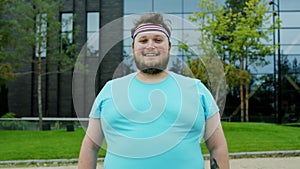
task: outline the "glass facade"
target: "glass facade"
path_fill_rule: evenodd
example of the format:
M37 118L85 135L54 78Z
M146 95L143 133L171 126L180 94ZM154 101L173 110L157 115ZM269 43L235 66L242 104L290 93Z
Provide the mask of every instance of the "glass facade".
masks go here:
M96 37L99 37L94 35L99 33L98 32L98 31L100 27L100 13L98 12L88 12L87 15L87 55L93 57L99 57L99 38Z
M277 96L279 107L282 113L283 119L287 119L288 122L293 122L298 120L299 118L300 103L299 99L300 93L299 87L300 83L300 23L299 19L300 15L300 1L294 0L278 0L274 2L274 7L277 13L276 17L280 17L281 23L281 29L277 32L280 36L275 39L280 45L280 61L281 65L281 69L279 71L277 65L277 92ZM282 78L278 79L278 75L280 73L280 77ZM277 51L276 55L278 59L278 52ZM285 120L281 121L285 123Z
M279 0L279 6L277 5L277 1L275 0L275 12L280 11L280 18L281 22L280 37L281 50L282 54L289 56L289 60L297 59L298 63L300 62L300 22L298 21L300 16L300 9L296 4L300 4L300 2L296 0ZM177 16L186 20L188 20L188 16L192 15L192 13L200 10L196 5L200 2L197 0L124 0L124 15L137 14L147 12L160 12ZM190 29L186 26L179 23L175 23L175 25L172 25L172 34L178 37L185 34L183 32ZM273 60L274 59L270 58L270 63L267 68L259 69L256 73L274 73ZM128 53L130 50L131 41L127 39L124 43L124 49ZM130 27L126 24L131 24L125 21L124 31L129 31ZM275 39L276 45L278 42L278 34L276 29L275 31ZM218 0L218 3L224 3L226 0ZM270 3L270 12L272 12L272 8ZM276 14L275 18L279 17Z
M260 99L264 99L268 101L257 104L250 114L257 111L256 116L261 116L259 120L264 121L263 117L265 111L270 111L266 109L271 109L272 111L269 115L275 118L278 116L278 108L276 111L276 104L282 105L281 111L284 111L283 116L287 119L294 115L299 118L299 114L294 113L300 110L300 102L295 99L300 94L299 90L300 78L300 22L298 18L300 17L300 1L296 0L273 0L274 10L273 12L271 2L269 7L270 13L275 12L274 18L270 18L270 24L279 17L281 21L280 29L275 28L274 35L270 36L271 41L266 45L280 44L280 49L275 51L277 52L267 57L269 64L263 67L251 66L250 71L255 80L253 83L252 89L254 93L252 103L256 102ZM188 16L192 15L193 12L197 12L200 10L197 5L200 0L124 0L124 15L138 14L148 12L160 12L173 15L183 19L184 21L180 23L172 23L172 36L179 39L190 38L185 36L185 32L192 31L195 26L186 23L188 22ZM123 44L125 53L131 55L131 38L125 39ZM173 47L173 54L180 57L184 58L184 54L177 51L178 46L176 41L171 40ZM129 22L124 22L124 36L130 29ZM280 73L278 67L278 51L280 51L281 66ZM270 82L265 82L257 80L263 76L269 78ZM262 84L259 89L253 90L254 86L258 84ZM216 0L220 3L224 3L226 0ZM267 96L263 93L268 93ZM280 80L277 79L281 76ZM261 97L258 100L257 97Z
M193 14L193 12L199 11L197 4L200 2L197 0L124 0L124 16L136 14L141 14L147 12L160 12L167 15L167 19L171 21L170 26L172 30L171 40L172 46L171 52L171 56L180 57L181 61L185 59L183 52L178 50L178 41L181 41L187 38L187 34L191 34L195 30L196 26L189 21L188 17ZM125 19L124 24L124 36L125 38L123 43L125 56L132 55L131 48L132 39L130 37L126 36L130 30L133 26L133 24ZM223 0L218 0L221 2Z
M123 39L123 47L119 46L118 50L111 51L108 61L99 68L99 77L102 84L112 77L115 67L113 64L117 64L122 59L114 57L122 57L122 51L124 59L129 58L127 61L133 64L132 54L131 48L132 40L130 36L130 30L133 26L133 22L137 14L141 14L147 12L160 12L166 14L170 17L172 33L171 37L172 49L171 54L172 58L179 59L182 65L186 58L184 51L178 51L178 40L187 40L196 39L196 37L190 36L198 25L189 21L188 18L192 13L201 11L197 4L202 0L116 0L112 1L104 0L90 0L74 1L66 0L64 6L60 12L60 21L68 20L74 16L74 20L69 21L61 28L61 32L64 38L61 41L60 48L64 50L64 46L74 42L82 45L87 42L88 51L87 54L90 60L97 59L99 56L100 45L99 38L94 38L93 34L97 34L99 28L116 19L124 16ZM268 0L274 4L266 5L270 8L269 13L277 13L268 21L271 23L280 17L281 21L281 26L279 30L275 27L274 34L270 36L271 42L263 42L269 45L278 44L280 41L280 48L273 54L267 57L269 64L263 67L256 67L252 66L250 70L253 77L253 83L251 84L250 115L260 116L260 121L267 121L262 116L269 115L276 118L278 115L278 103L282 106L281 111L285 113L284 118L288 119L295 114L299 119L300 105L300 89L300 65L300 24L299 20L300 14L300 1L296 0ZM9 88L9 102L7 106L10 111L15 112L21 112L26 116L30 116L35 115L35 100L31 99L32 103L26 103L26 106L22 106L24 98L18 94L23 93L24 81L31 82L25 88L33 91L34 78L29 76L24 80L16 81L13 86ZM65 102L58 103L63 106L54 104L59 96L65 96L71 99L72 94L62 89L60 95L57 91L56 84L71 84L67 78L63 81L53 75L49 76L49 84L48 90L49 111L51 107L52 115L57 113L58 107L71 111ZM231 112L235 111L239 103L239 94L238 89L229 94L226 99L228 103L234 103L233 107L226 104L226 111ZM46 56L46 52L47 41L40 45L42 57ZM45 21L37 30L45 32L47 24ZM33 114L25 115L29 110L23 111L23 107L31 107ZM72 33L77 26L80 26L78 35L75 37ZM197 48L197 41L193 41L193 44L189 43L190 47ZM32 65L27 65L28 73L32 70ZM38 51L34 49L32 56L37 55ZM225 0L214 0L224 4ZM281 60L280 68L278 62L279 55ZM36 18L38 20L45 16L41 15Z

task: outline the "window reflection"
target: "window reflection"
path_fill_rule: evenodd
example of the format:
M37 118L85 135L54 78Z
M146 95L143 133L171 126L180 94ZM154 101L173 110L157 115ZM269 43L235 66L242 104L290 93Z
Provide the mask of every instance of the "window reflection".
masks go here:
M199 11L199 9L198 5L200 1L198 0L183 0L183 5L184 9L183 7L184 12L194 12Z
M158 12L169 13L180 13L184 12L182 10L182 0L154 0L153 5L154 3L154 10Z
M199 0L124 0L124 14L138 14L148 12L150 11L166 13L167 14L176 15L180 19L175 21L171 21L172 33L171 37L171 41L173 46L172 51L172 55L177 55L177 50L178 40L183 40L191 37L189 35L195 35L195 29L198 25L198 23L190 22L189 18L194 12L198 12L200 9L198 6ZM296 19L300 17L300 11L297 5L300 1L296 0L292 0L286 1L280 0L280 8L281 12L280 14L282 22L281 25L281 49L285 54L298 55L300 50L300 22ZM129 32L132 26L132 20L125 20L124 25L124 35ZM124 40L124 50L129 53L131 50L130 46L131 44L131 38ZM272 16L269 21L265 23L264 27L268 27L268 26L273 23ZM224 4L225 0L214 0L220 5ZM273 71L273 68L269 69L268 65L267 68L261 70L269 72L265 70ZM270 42L265 41L264 43L268 45L272 45L272 41ZM179 23L181 17L184 19L182 23ZM275 40L279 37L275 32ZM271 34L269 39L273 39L273 34ZM195 45L197 42L196 40L195 44L191 44L191 46Z
M298 29L281 29L281 44L300 44L300 30Z
M282 26L285 27L300 27L300 24L299 20L300 16L300 11L298 12L282 12L280 16L280 17L282 21Z
M100 26L100 16L99 12L88 12L87 15L87 56L96 57L100 56L99 55L99 34L98 30Z
M299 10L299 0L280 0L280 9L283 10Z
M65 50L67 46L73 43L73 14L71 13L62 13L61 16L61 25L62 23L61 32L61 49L64 50Z
M136 13L140 13L153 11L152 2L154 0L124 0L124 12L127 14Z

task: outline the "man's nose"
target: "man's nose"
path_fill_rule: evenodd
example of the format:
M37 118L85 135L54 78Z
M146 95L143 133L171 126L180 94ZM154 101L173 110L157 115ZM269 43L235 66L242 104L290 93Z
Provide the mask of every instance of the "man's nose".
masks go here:
M155 44L153 40L149 40L147 44L147 47L150 48L154 48L155 46Z

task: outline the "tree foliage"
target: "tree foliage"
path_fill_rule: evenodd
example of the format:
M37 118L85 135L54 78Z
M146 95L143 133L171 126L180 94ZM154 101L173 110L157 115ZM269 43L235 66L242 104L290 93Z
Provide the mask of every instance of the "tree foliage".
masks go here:
M249 85L252 79L249 68L251 65L256 66L263 66L267 64L266 56L271 55L275 47L266 44L272 40L269 38L273 30L273 25L269 22L271 15L267 13L268 9L267 1L261 0L241 0L239 1L227 0L224 5L219 5L217 2L209 0L202 0L199 4L200 12L196 12L188 19L200 25L198 29L202 35L208 38L216 50L219 59L223 60L223 64L226 75L226 81L229 89L236 87L240 87L241 109L241 120L244 121L243 112L248 110L248 103ZM246 114L246 121L248 120Z
M38 109L40 120L40 130L42 127L42 119L43 115L42 108L42 81L41 77L46 74L61 73L72 70L76 60L77 44L73 43L73 39L76 35L78 31L78 28L74 28L72 32L62 33L61 30L72 22L74 18L70 18L65 20L60 20L60 10L63 4L62 0L12 0L8 1L1 1L1 3L7 2L4 5L8 13L4 16L2 22L6 26L2 27L10 29L5 29L5 33L7 45L1 49L5 55L0 58L4 60L3 64L5 64L7 70L6 76L13 72L14 75L33 74L37 80L37 95ZM34 69L29 72L21 71L24 69L16 69L15 65L22 66L34 65ZM68 35L72 33L72 37ZM47 64L47 70L45 67Z
M58 0L54 1L50 0L15 0L14 3L13 14L12 18L14 18L17 23L15 28L14 28L18 38L18 41L15 43L17 52L22 54L24 58L24 55L29 56L24 59L18 58L20 62L29 62L38 63L37 58L41 55L41 57L47 59L47 65L60 65L60 72L56 72L58 73L63 72L71 69L74 65L75 58L77 50L77 45L73 43L72 39L68 38L68 34L62 34L61 32L62 28L67 26L74 18L70 18L70 20L59 20L60 9L62 8L63 2L62 0ZM76 28L69 34L73 34L73 38L75 37L78 31L78 28ZM35 57L31 57L33 53ZM50 72L42 72L44 74Z
M7 61L12 59L13 56L12 56L11 52L7 52L6 50L8 46L12 44L11 40L13 37L13 32L11 28L14 26L14 22L8 19L8 15L7 14L9 13L10 1L8 0L3 0L1 1L0 2L0 85L6 84L4 83L7 81L12 79L16 76L15 75L13 71L14 66L9 63L7 63Z

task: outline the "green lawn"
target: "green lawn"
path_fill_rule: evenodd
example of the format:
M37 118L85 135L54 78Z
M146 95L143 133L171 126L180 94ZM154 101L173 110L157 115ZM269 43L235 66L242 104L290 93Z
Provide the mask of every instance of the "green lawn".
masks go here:
M42 159L74 158L77 158L80 150L81 142L85 133L83 129L76 129L75 132L68 132L65 130L39 131L24 131L0 130L0 160ZM230 152L246 152L261 151L284 150L293 150L300 149L300 127L290 127L272 124L254 123L223 123L223 126L227 140ZM203 148L203 152L207 154L207 150ZM104 154L101 150L100 156ZM201 145L204 147L204 144Z
M230 123L222 123L225 134L227 140L229 152L247 152L266 151L289 150L300 150L300 127L293 127L281 125L272 124L264 123L236 123L232 122ZM203 153L208 153L203 143L202 145Z
M67 132L64 130L42 131L20 131L6 130L4 131L0 131L0 160L31 159L40 159L63 158L72 158L76 157L79 152L80 148L80 143L84 134L84 130L77 130L74 132Z

